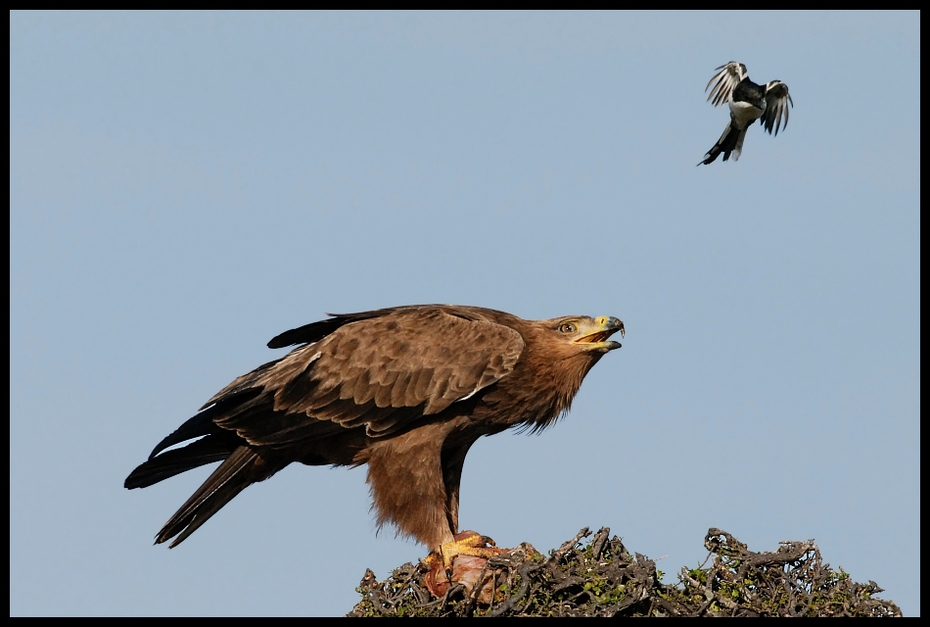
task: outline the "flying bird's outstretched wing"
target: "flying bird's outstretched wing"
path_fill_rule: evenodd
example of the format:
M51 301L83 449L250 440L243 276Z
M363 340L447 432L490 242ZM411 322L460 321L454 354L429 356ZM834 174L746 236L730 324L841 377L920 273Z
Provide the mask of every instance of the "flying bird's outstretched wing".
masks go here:
M717 73L710 80L705 88L705 92L714 84L707 98L714 106L718 106L728 103L731 97L733 90L742 80L748 76L746 65L732 61L716 68Z
M766 86L765 100L767 104L766 109L762 117L762 123L766 131L776 136L780 127L783 126L786 128L789 116L789 105L793 107L793 102L786 85L780 81L775 80L769 82Z

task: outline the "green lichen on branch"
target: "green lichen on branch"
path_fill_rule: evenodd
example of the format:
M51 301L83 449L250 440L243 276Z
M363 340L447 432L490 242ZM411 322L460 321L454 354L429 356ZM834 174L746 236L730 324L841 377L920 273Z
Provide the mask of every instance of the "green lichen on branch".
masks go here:
M853 582L848 574L824 564L814 542L783 542L775 552L754 553L727 532L710 528L704 542L710 555L698 568L681 568L678 585L664 585L653 561L640 554L630 554L617 536L611 538L606 527L592 535L586 527L547 558L525 543L503 555L490 559L473 590L456 584L441 599L433 598L423 583L424 566L407 563L394 571L391 577L379 583L369 569L357 589L362 598L348 616L792 616L902 616L898 606L875 596L883 590L875 583L861 584Z

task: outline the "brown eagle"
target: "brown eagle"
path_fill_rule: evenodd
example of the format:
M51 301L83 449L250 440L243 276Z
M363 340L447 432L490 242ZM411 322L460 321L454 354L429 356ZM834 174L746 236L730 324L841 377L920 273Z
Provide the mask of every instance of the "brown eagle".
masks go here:
M460 480L467 451L477 439L519 425L536 431L553 423L568 408L588 371L604 354L622 345L608 339L616 332L624 333L623 322L613 317L568 316L532 322L498 310L454 305L421 305L338 315L281 333L267 344L271 348L300 345L285 356L238 378L210 399L201 410L158 444L147 461L134 469L123 484L129 489L146 487L205 463L223 462L157 533L156 544L175 538L170 547L179 544L248 485L267 479L294 461L309 465L368 466L367 477L379 526L389 522L430 549L432 561L450 566L454 555L482 555L478 540L457 538Z

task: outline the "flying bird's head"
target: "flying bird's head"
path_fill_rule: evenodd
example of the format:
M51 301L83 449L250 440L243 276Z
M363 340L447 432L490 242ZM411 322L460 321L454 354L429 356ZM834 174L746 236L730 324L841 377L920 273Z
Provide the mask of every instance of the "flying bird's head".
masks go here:
M608 339L619 330L621 337L625 335L624 323L615 317L605 316L594 318L583 316L567 316L551 320L551 328L568 341L570 345L587 353L605 354L610 351L621 347L621 343Z

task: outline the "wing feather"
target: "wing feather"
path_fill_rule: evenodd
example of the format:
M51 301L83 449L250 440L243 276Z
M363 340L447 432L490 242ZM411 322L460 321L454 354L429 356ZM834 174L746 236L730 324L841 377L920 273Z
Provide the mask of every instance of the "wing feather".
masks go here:
M404 405L412 404L418 399L424 399L428 397L429 388L433 375L433 369L429 367L425 367L412 372L416 382L411 394L408 394L405 399Z
M716 68L717 72L710 80L705 88L705 91L710 90L707 100L712 102L713 106L719 106L729 102L733 90L748 74L746 66L734 61L728 63ZM711 84L715 84L712 89Z
M769 82L766 86L766 109L762 117L762 122L766 131L773 135L777 135L779 130L783 125L786 128L789 116L789 105L793 107L793 102L786 85L780 81L775 80Z
M399 407L403 407L407 406L406 400L407 389L409 385L409 374L404 372L397 372L390 380L379 384L377 392L374 399L376 404L379 408Z

